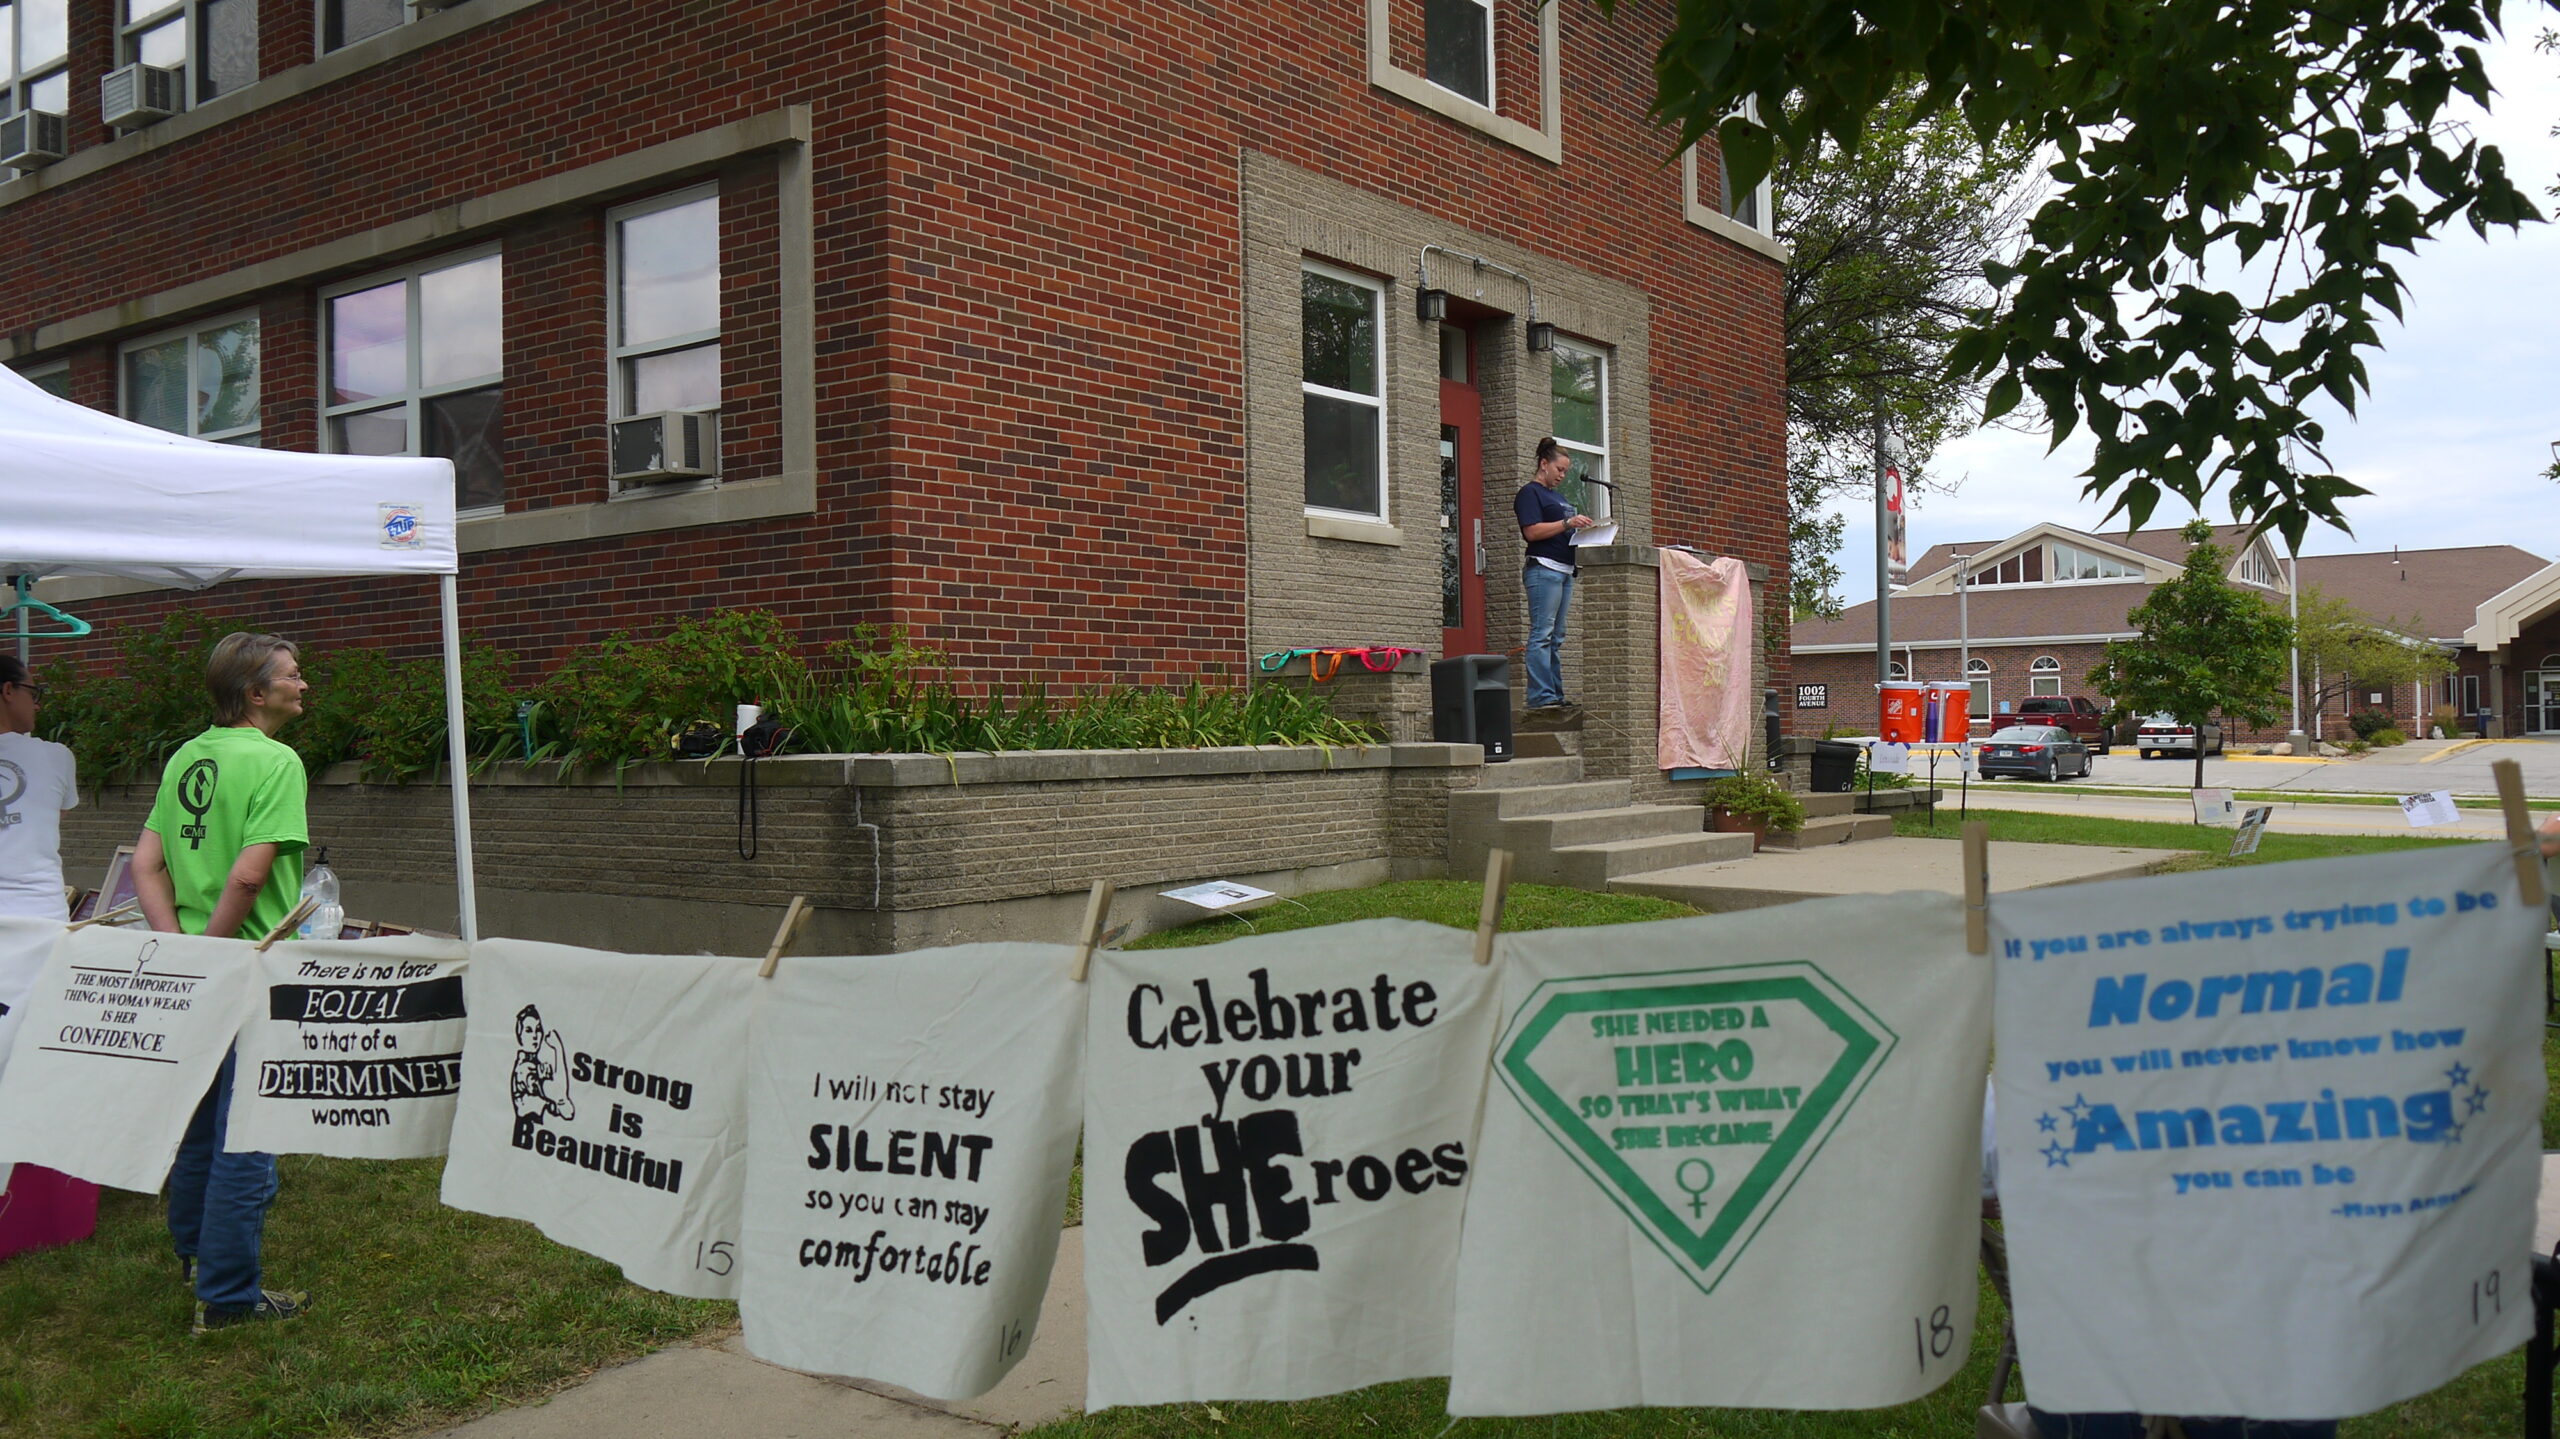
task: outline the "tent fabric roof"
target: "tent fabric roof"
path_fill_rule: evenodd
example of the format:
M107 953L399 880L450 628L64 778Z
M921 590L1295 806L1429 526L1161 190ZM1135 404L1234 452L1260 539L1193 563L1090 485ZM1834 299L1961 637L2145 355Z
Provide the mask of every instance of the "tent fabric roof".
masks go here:
M452 465L444 459L310 454L209 443L132 423L53 396L12 371L0 370L0 574L116 576L197 589L229 579L457 573L455 501Z

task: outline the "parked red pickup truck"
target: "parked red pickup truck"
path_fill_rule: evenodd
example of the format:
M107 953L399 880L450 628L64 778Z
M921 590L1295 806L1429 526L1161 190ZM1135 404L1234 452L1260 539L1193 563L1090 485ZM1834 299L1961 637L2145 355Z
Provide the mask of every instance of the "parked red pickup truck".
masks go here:
M2103 711L2086 697L2029 697L2018 702L2015 715L1997 723L2040 724L2063 728L2069 731L2095 754L2109 753L2111 748Z

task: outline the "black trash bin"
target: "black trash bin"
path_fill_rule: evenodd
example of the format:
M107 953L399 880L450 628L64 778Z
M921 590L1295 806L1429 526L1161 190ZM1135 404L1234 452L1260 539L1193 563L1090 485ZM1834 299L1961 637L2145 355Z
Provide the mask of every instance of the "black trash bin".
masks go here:
M1514 755L1507 657L1500 655L1464 655L1436 661L1430 667L1433 698L1433 735L1438 742L1481 744L1486 762L1505 762Z
M1811 765L1811 791L1825 793L1842 793L1852 790L1862 746L1844 741L1816 740Z

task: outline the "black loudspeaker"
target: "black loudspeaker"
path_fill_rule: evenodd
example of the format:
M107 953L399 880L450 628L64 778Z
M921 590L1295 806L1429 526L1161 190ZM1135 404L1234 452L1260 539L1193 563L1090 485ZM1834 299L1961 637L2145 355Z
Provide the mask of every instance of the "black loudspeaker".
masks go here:
M1486 762L1505 762L1514 755L1507 657L1499 655L1465 655L1439 660L1430 665L1433 697L1434 738L1439 742L1481 744Z

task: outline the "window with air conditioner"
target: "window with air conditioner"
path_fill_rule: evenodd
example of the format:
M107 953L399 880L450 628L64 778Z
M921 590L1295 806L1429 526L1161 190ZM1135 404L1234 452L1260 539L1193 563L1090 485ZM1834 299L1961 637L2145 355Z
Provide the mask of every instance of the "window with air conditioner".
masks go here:
M170 113L249 85L258 78L257 0L114 0L117 23L117 70L102 83L102 112L111 124L147 123L153 109ZM175 77L168 105L160 105L153 73ZM121 105L137 105L133 119L119 118Z
M119 413L127 419L175 433L225 443L254 446L260 443L260 387L262 364L260 325L256 315L235 315L150 337L121 347L119 363Z
M1550 355L1550 431L1571 462L1557 493L1579 512L1606 521L1613 513L1613 492L1610 487L1608 431L1608 356L1595 347L1558 338Z
M1306 509L1376 521L1387 521L1383 379L1386 372L1382 326L1383 284L1374 278L1309 262L1301 270L1302 359L1301 378L1304 426Z
M503 257L491 248L330 287L322 292L322 404L324 448L337 453L435 456L454 462L459 509L488 511L503 508Z
M717 471L717 413L722 403L722 321L719 196L716 187L703 185L620 208L607 216L612 471L617 485L711 478Z
M60 157L67 149L63 119L69 112L69 0L0 0L0 163L30 168Z

